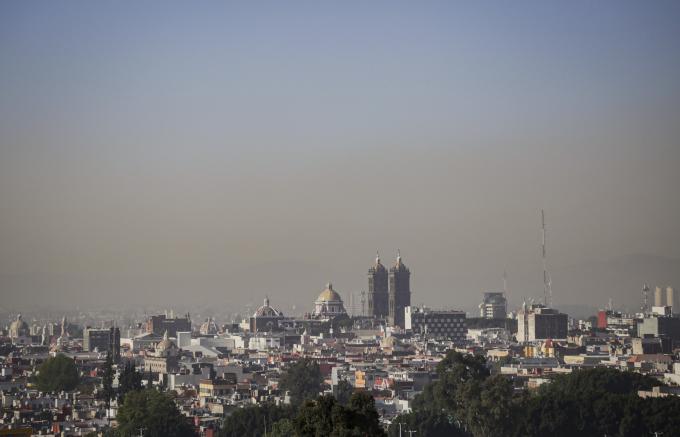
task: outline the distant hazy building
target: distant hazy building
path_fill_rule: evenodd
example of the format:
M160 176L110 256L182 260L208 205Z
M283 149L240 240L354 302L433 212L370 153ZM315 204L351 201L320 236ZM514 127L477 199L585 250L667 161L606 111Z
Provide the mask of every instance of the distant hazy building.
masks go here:
M480 317L488 319L503 319L507 317L507 301L503 292L484 292L483 301L479 306L480 310Z
M426 335L440 339L446 339L454 341L465 341L467 334L466 319L466 315L463 311L443 310L436 310L407 306L404 311L405 315L405 329L417 334Z
M22 319L22 315L18 314L15 320L10 324L9 329L9 336L11 339L15 339L19 337L25 337L30 336L30 332L29 325Z
M389 300L388 287L388 272L384 265L381 264L379 255L376 255L375 265L368 269L368 292L367 297L368 311L367 315L379 318L387 317L389 312L388 305Z
M208 317L205 321L200 327L198 332L202 335L215 335L217 334L219 330L217 326L217 325L212 317Z
M404 327L404 309L411 304L410 277L410 270L403 264L399 251L394 266L390 268L388 276L389 287L388 314L388 325L393 326Z
M177 317L178 318L171 317L169 318L165 315L151 316L147 323L147 331L159 336L163 335L166 331L171 337L175 337L177 332L191 331L191 321L188 313L183 318Z
M120 330L116 326L108 329L88 328L84 329L83 334L83 350L91 352L96 350L100 352L104 352L111 353L115 363L120 358Z
M120 358L121 341L120 340L120 329L117 327L111 327L109 330L109 347L108 351L112 354L113 360L114 362L118 362Z
M21 314L19 314L14 321L10 324L9 329L9 336L13 344L17 344L22 345L31 343L30 329L28 324L23 320Z
M638 337L665 337L670 339L676 348L680 343L680 318L667 316L652 316L646 317L639 321L637 326L638 332Z
M332 283L328 283L326 287L319 295L315 302L314 317L321 319L331 319L341 315L347 315L341 296L333 289Z
M94 351L96 350L102 352L108 351L109 347L110 337L110 330L106 329L86 328L83 333L83 351Z
M265 297L263 305L259 307L250 319L249 328L251 332L279 330L279 323L284 317L283 313L270 306L270 302L268 297Z
M164 335L162 340L156 344L154 352L146 355L144 358L144 368L146 372L165 374L178 370L178 358L180 350L174 342L169 339L168 333L167 331Z
M540 304L534 304L528 307L525 302L517 317L518 321L518 325L517 342L530 342L549 339L558 340L566 339L568 332L568 316L555 309L548 308Z

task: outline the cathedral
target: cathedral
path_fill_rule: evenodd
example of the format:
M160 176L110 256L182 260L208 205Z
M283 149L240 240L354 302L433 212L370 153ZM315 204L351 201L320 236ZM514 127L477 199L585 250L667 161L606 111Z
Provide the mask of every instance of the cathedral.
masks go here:
M381 263L379 255L376 258L375 264L368 270L368 291L367 295L368 315L378 318L386 318L389 325L404 328L404 311L407 306L410 306L410 270L403 264L399 251L396 260L393 266L388 271L385 266Z

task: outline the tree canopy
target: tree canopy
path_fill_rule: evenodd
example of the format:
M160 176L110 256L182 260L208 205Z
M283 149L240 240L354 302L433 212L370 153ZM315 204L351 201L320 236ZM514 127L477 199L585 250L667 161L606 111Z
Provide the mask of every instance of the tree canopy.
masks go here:
M311 437L322 436L339 437L362 436L379 437L384 435L372 396L365 393L354 393L346 405L342 405L332 396L322 396L313 401L307 401L298 408L291 406L276 406L272 404L265 404L238 409L226 418L219 433L220 437L238 437L246 435L256 437L261 437L265 435L265 423L270 436L284 436Z
M59 391L67 391L74 390L78 385L80 379L77 367L73 360L62 354L59 354L54 357L49 358L39 367L38 374L36 378L37 387L42 391L50 392Z
M373 397L365 392L353 394L347 407L343 406L332 396L323 396L314 401L307 401L301 408L293 423L296 436L303 437L330 436L335 437L366 436L377 437L385 434L379 423L379 416L376 410Z
M290 420L295 417L295 410L290 406L279 406L269 403L264 403L259 405L255 405L237 409L226 418L219 433L219 437L238 437L246 435L254 437L260 437L265 435L265 425L269 431L273 429L274 425L285 419L288 420L288 423L278 425L278 431L281 432L291 426Z
M125 397L125 401L118 411L117 420L119 425L114 434L120 436L138 435L140 429L144 429L144 435L150 437L183 437L196 435L192 426L180 412L174 402L169 396L154 389L132 390Z
M603 436L649 435L658 432L674 436L680 428L680 399L676 397L645 399L639 397L636 391L660 385L659 381L641 374L604 368L581 370L557 376L534 392L515 388L511 380L502 375L489 376L484 358L450 352L437 368L437 380L426 386L422 394L415 398L412 412L398 417L389 429L389 435L397 435L399 424L417 431L420 437L451 435L482 437L493 436Z
M307 400L314 399L319 395L323 381L319 365L316 361L305 358L291 365L283 374L279 384L282 390L289 391L293 404L298 405Z
M129 392L141 390L142 386L142 377L141 373L137 372L132 362L127 361L124 366L119 376L118 393L118 398L119 402L124 402L126 396Z

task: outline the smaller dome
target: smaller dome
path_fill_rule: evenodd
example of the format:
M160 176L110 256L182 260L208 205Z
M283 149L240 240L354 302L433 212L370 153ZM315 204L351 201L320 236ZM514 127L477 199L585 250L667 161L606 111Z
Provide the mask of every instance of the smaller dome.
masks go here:
M156 352L159 353L165 352L170 350L177 349L177 347L175 343L169 339L167 330L164 334L163 340L159 342L156 346Z
M262 306L257 309L253 317L278 317L283 316L282 312L276 310L270 306L268 297L266 297Z
M342 298L333 288L331 283L328 283L325 290L321 292L317 299L317 302L342 302Z

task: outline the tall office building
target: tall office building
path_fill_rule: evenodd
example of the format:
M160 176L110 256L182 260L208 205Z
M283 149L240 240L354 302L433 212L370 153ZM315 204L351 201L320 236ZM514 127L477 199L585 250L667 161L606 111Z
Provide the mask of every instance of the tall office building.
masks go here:
M151 316L147 323L147 331L159 336L163 336L166 331L172 337L176 337L176 332L183 332L192 330L190 317L188 313L182 318L172 316L168 318L166 315Z
M434 310L427 308L419 308L409 306L405 308L405 329L418 334L430 336L434 338L450 340L457 342L461 342L465 341L467 335L466 318L466 313L462 311L448 310Z
M533 342L539 340L545 340L549 339L556 340L562 340L567 338L568 330L568 316L555 309L548 308L540 304L533 304L528 307L525 302L518 314L518 326L517 341L521 343Z
M367 296L368 312L367 316L372 316L382 318L388 316L388 303L389 299L388 292L388 270L381 264L379 254L376 255L375 265L368 270L368 292Z
M388 277L389 285L389 301L388 324L391 326L396 326L404 328L405 308L411 305L410 301L411 296L410 285L410 271L403 263L399 252L398 252L396 261L393 267L390 268Z
M488 319L504 319L507 315L507 300L502 292L485 292L483 296L483 302L479 305L480 311L480 317Z
M106 352L111 354L113 361L116 362L120 359L120 330L116 327L112 327L108 329L85 328L83 332L83 351L93 351Z
M117 327L111 327L109 331L109 349L108 351L111 355L114 363L117 363L120 359L121 344L120 343L120 329Z

